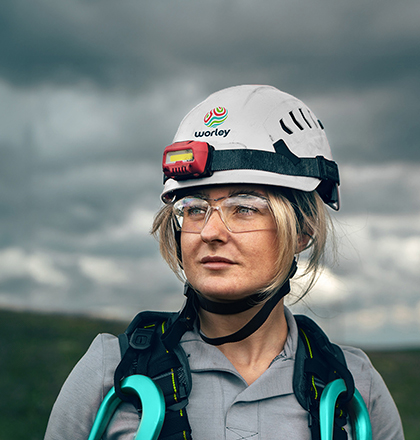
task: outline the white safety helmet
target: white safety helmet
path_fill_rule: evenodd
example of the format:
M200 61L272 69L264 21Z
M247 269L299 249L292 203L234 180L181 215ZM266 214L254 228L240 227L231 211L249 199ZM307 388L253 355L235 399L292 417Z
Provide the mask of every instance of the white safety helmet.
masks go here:
M165 176L165 184L161 199L168 204L176 195L178 191L198 186L242 183L286 187L306 191L312 191L316 189L324 201L335 210L339 210L339 176L337 164L333 161L330 147L322 125L310 109L300 100L271 86L259 85L243 85L225 89L211 95L187 114L181 123L171 145L166 147L163 157L163 169Z

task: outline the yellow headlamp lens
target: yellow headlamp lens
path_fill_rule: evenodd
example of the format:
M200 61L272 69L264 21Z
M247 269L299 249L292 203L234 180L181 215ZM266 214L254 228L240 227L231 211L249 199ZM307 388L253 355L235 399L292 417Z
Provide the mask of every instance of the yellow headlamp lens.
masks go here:
M194 156L193 151L192 149L185 149L187 150L182 150L170 152L167 153L166 158L166 164L170 164L182 161L183 162L190 162L194 160Z

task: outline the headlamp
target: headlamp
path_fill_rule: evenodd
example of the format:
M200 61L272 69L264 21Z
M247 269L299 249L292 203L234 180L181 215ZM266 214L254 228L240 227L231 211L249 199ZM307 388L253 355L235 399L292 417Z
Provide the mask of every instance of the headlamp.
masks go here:
M181 142L177 142L166 147L163 154L163 171L165 176L165 180L171 178L177 180L202 177L208 176L212 174L209 167L212 148L210 145L204 142L194 141L183 141Z

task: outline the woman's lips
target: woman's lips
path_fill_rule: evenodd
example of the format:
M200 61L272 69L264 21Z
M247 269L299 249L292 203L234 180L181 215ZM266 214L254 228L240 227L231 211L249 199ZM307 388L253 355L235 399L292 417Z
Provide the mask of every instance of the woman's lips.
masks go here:
M224 268L225 268L234 264L236 264L231 260L227 258L216 256L206 256L201 259L200 262L202 264L206 267L215 269Z

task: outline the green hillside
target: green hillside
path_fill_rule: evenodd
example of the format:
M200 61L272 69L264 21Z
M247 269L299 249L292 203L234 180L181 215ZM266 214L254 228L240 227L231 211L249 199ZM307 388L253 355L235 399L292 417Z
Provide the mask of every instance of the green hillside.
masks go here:
M76 317L0 311L0 440L42 440L51 408L61 386L71 369L88 347L94 337L100 332L118 334L124 330L126 323L122 323ZM420 385L419 367L420 363L420 350L368 352L372 361L384 378L400 410L405 430L406 440L418 440L420 436L420 427L418 422Z

